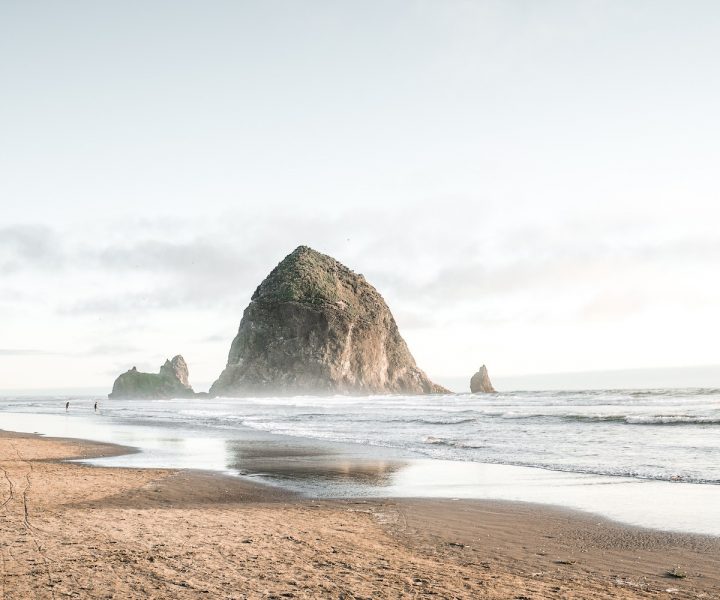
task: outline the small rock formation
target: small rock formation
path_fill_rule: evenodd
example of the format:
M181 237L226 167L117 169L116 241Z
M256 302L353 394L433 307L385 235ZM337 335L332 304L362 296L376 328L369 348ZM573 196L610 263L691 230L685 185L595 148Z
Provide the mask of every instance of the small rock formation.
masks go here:
M237 335L232 343L226 367L210 390L210 395L243 396L249 395L348 394L399 393L412 394L443 393L448 391L433 383L417 366L383 298L366 280L334 259L301 245L277 265L256 290L243 315Z
M486 366L482 365L478 371L471 377L470 384L471 393L492 393L496 392L491 383Z
M112 392L107 396L112 399L162 399L192 397L196 395L188 381L188 367L182 356L178 355L171 360L166 360L157 374L140 372L135 367L117 377L114 383Z
M171 360L173 361L168 360L162 365L159 372L159 376L168 379L175 379L181 383L186 389L192 389L189 383L189 369L184 359L181 355L177 355Z

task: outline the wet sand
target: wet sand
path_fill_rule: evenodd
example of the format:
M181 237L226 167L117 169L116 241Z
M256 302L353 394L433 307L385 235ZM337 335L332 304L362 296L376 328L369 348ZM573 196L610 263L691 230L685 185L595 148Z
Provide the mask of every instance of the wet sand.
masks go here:
M720 598L720 538L668 533L622 526L587 514L520 503L436 500L368 500L314 501L240 478L194 471L92 467L60 461L128 452L125 448L99 443L0 432L0 533L3 598L492 598ZM676 568L685 578L670 577L667 572Z

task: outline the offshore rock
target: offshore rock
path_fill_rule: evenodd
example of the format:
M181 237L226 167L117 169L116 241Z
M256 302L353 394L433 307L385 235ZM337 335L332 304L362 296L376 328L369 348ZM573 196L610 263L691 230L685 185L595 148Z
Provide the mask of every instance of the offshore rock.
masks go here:
M491 383L486 366L482 365L478 371L471 377L470 384L471 393L491 393L496 392Z
M112 399L162 399L191 397L196 396L188 381L188 367L182 356L178 355L171 360L166 360L157 374L140 372L135 367L117 377L114 383L112 392L108 396Z
M448 391L433 383L417 365L399 331L393 316L380 294L366 280L334 259L305 246L300 246L277 265L256 290L243 315L237 335L232 343L226 367L209 391L212 396L327 394L350 394L361 395L387 393L408 394L444 393Z

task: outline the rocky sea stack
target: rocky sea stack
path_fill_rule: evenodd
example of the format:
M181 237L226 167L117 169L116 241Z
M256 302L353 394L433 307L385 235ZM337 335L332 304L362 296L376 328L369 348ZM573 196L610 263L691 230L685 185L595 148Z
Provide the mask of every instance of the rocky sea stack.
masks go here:
M166 360L157 374L140 372L135 367L117 377L114 383L112 392L108 396L112 399L161 399L191 397L195 394L188 381L189 374L187 365L182 356L178 355L171 360Z
M482 365L478 371L471 377L470 384L471 393L492 393L496 392L490 380L486 366Z
M393 393L418 394L447 392L444 388L435 384L417 367L389 309L380 295L366 280L334 259L301 245L277 265L256 290L243 315L237 335L231 345L227 366L210 389L210 395L235 395L356 394Z

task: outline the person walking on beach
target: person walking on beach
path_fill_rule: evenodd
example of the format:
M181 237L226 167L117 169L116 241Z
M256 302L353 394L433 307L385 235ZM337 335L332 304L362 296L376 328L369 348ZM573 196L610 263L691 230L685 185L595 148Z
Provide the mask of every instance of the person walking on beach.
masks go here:
M96 413L98 408L98 404L97 400L94 404L94 410Z
M65 406L66 412L69 410L69 403L70 405L69 401L67 401Z

